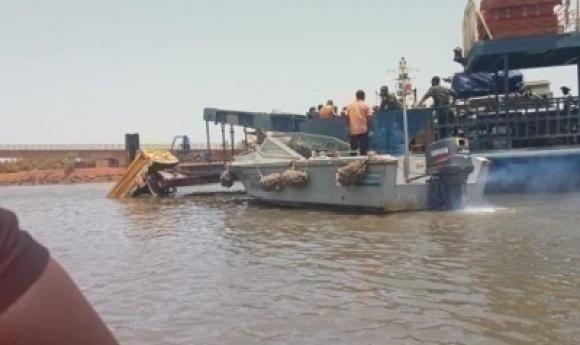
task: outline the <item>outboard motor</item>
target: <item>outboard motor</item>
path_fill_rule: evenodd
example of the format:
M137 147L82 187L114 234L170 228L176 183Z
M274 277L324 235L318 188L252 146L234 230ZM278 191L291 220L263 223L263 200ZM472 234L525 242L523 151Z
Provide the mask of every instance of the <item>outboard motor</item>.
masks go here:
M467 189L466 190L468 176L474 171L474 166L471 158L467 139L454 137L433 142L427 146L425 151L426 161L426 173L431 177L428 182L429 184L429 208L433 209L454 210L465 208Z

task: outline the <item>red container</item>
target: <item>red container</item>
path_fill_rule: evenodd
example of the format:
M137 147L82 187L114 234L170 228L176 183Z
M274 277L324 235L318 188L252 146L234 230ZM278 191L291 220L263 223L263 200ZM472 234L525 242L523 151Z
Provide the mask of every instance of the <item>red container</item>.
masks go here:
M527 28L520 30L507 30L495 35L493 39L498 39L515 38L522 37L537 36L554 34L558 34L558 29L551 26L549 27L543 27L539 26L541 27Z
M528 5L512 7L505 7L493 9L486 10L483 14L484 18L487 22L503 20L514 18L527 18L547 16L555 14L554 7L549 4L540 4L536 5Z
M515 30L537 27L552 27L556 29L558 28L558 20L555 15L551 16L532 18L525 18L496 21L488 22L487 24L489 29L494 37L498 34L504 31Z
M556 15L551 15L549 16L531 18L515 18L488 22L488 27L494 39L498 39L512 37L520 37L550 34L555 34L559 32L558 20Z
M548 5L555 6L560 4L560 0L483 0L481 3L480 8L482 11L484 10L504 8L511 7L523 6L538 5Z

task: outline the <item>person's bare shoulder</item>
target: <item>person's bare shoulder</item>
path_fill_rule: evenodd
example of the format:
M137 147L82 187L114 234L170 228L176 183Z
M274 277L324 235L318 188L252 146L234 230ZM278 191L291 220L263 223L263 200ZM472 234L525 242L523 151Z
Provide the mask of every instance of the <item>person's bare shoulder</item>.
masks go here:
M4 253L7 249L12 244L10 239L14 236L14 234L18 229L18 221L17 217L13 212L0 208L0 258L2 258Z
M12 212L8 210L1 208L0 209L0 227L9 225L13 225L18 222L17 221L17 216Z

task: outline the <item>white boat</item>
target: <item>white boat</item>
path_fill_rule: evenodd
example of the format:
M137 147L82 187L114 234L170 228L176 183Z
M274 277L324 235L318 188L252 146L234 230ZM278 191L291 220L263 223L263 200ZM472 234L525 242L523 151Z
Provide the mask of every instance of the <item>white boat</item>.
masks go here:
M252 152L235 157L222 176L222 186L231 186L234 179L240 180L245 188L247 195L259 201L281 205L310 206L331 206L372 209L384 212L435 209L456 210L471 205L478 205L483 202L485 182L489 169L490 161L485 158L470 156L467 138L449 138L433 142L425 147L425 154L410 154L409 145L405 145L405 155L398 157L384 154L361 156L351 150L348 143L333 137L302 133L271 134ZM404 57L399 65L397 83L397 96L403 104L404 142L409 144L407 119L408 95L412 88L406 62Z
M287 133L268 136L255 152L238 155L229 165L227 174L229 179L235 177L244 185L247 195L256 200L277 205L300 206L332 206L371 209L384 212L435 209L453 210L482 203L485 180L489 169L489 161L481 157L470 157L467 141L461 138L451 138L435 142L427 147L425 155L410 155L406 157L395 157L388 155L353 156L349 144L333 137L300 133Z

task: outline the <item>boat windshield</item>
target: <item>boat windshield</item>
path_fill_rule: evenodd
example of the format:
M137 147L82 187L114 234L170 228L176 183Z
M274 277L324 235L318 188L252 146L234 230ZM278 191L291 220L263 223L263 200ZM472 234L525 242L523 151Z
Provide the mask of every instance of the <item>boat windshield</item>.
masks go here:
M348 155L351 151L350 144L333 137L310 134L302 133L291 133L287 134L280 134L273 136L294 151L306 158L310 158L313 156L313 152L319 151L323 151L329 154L333 154L340 155L344 154Z

